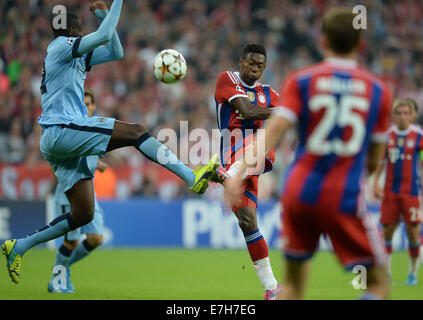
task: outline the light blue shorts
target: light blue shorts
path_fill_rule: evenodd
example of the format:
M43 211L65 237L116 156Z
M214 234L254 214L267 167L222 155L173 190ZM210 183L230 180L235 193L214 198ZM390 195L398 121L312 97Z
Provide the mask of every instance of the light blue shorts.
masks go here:
M97 117L84 118L75 118L70 124L63 124L43 126L43 133L40 142L40 148L44 157L52 167L59 182L62 186L65 192L81 179L89 178L93 178L97 163L96 161L94 167L86 156L94 155L103 157L109 143L114 126L115 119L111 118Z
M95 203L94 216L93 220L89 223L64 235L65 241L76 241L80 240L81 234L89 234L102 235L104 231L104 217L103 211L99 205L95 197ZM66 214L70 212L70 206L62 187L58 184L54 197L55 213L55 218L63 214Z

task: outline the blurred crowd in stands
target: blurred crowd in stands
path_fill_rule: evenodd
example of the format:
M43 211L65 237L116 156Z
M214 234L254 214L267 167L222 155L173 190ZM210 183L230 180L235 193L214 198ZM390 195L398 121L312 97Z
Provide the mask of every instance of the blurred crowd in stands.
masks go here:
M112 117L125 121L143 123L155 137L164 129L170 128L180 133L180 121L188 121L189 129L203 128L209 132L217 127L214 93L217 76L224 70L235 70L244 45L249 42L260 42L265 44L268 56L267 68L261 82L269 84L278 91L287 72L321 60L319 37L322 13L328 8L337 5L363 5L367 8L368 29L364 30L365 44L360 53L360 63L388 81L397 96L414 97L423 107L423 0L365 0L361 1L303 0L129 0L124 2L118 32L125 51L124 59L107 65L94 67L87 77L86 86L94 91L97 104L96 115ZM82 18L85 34L95 30L100 22L90 13L88 0L1 0L0 8L0 163L32 165L44 161L39 150L40 128L36 122L40 112L40 88L41 70L46 49L52 38L49 22L52 6L65 3L68 10L75 12ZM156 53L165 48L174 48L184 55L188 64L188 72L185 80L175 85L163 85L153 78L152 61ZM279 148L274 172L261 177L261 200L273 196L279 188L279 178L290 159L292 137ZM123 165L140 166L146 161L134 150L127 148L107 155L105 160L112 168ZM135 195L157 196L154 186L155 177L149 177L147 172ZM179 190L170 193L175 196L185 195L186 189L182 184ZM209 145L219 143L215 138ZM181 156L180 150L173 150ZM212 155L204 154L205 159ZM112 1L106 1L109 7Z

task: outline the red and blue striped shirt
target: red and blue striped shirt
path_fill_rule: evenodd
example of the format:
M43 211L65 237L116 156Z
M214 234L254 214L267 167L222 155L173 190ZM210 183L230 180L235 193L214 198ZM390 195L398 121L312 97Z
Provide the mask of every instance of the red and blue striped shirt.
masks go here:
M414 196L418 196L421 192L420 169L420 153L423 149L423 132L418 126L412 125L407 129L402 131L395 126L391 127L388 133L386 156L387 163L386 168L386 174L385 191L400 194L406 194Z
M280 91L281 97L275 112L297 124L299 137L299 144L294 161L287 176L284 190L293 189L289 192L301 202L310 205L335 202L341 213L356 215L359 204L359 196L362 190L362 181L366 168L366 159L371 142L385 142L389 121L389 117L392 100L389 86L374 75L357 65L355 61L332 58L313 66L302 69L290 75Z

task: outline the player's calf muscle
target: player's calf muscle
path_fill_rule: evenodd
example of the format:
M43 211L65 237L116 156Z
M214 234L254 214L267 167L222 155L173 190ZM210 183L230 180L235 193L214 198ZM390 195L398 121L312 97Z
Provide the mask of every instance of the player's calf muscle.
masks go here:
M239 225L242 231L245 233L251 232L257 229L257 225L256 216L254 209L246 207L246 208L239 209L236 213L238 220Z
M90 246L94 248L95 248L99 246L103 243L103 236L101 235L91 234L87 234L87 240Z

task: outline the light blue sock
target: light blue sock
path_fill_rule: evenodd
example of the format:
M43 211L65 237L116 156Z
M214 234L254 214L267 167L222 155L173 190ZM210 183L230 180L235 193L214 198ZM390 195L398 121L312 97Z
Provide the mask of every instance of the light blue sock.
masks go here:
M174 153L170 151L167 147L154 138L148 133L144 133L137 141L135 145L141 153L152 161L158 163L177 175L186 182L189 187L191 187L194 185L195 177L193 170L188 167L182 163L180 161Z
M73 252L70 258L69 265L69 267L76 262L82 259L91 253L94 248L89 245L86 239L82 242L80 242Z
M72 251L67 248L63 245L57 250L56 257L55 266L60 265L65 266L63 267L68 267L71 255L72 255Z
M15 249L19 255L23 256L29 249L40 243L43 243L56 238L63 235L71 230L71 226L73 226L73 222L70 214L62 215L55 219L47 225L37 230L31 234L26 237L17 240L15 245Z

